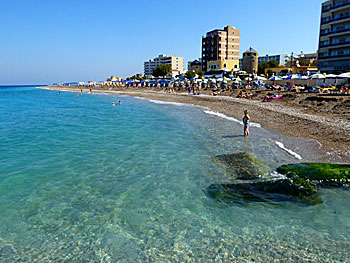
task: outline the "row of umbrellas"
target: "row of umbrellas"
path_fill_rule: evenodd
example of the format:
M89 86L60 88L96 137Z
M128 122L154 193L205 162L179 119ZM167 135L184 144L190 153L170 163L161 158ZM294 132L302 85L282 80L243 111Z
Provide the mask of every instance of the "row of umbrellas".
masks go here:
M276 76L273 77L268 80L275 81L285 79L289 80L294 79L318 79L335 78L350 78L350 72L346 73L343 73L339 75L331 74L326 75L320 74L315 74L309 77L310 76L302 76L294 74L289 76L287 76L280 78ZM267 80L266 78L263 79Z

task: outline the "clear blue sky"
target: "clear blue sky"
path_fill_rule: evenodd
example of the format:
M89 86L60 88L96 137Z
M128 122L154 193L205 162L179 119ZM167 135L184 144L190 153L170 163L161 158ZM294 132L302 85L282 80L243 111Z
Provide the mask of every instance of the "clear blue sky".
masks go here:
M97 0L52 0L48 1L36 0L1 1L0 12L0 84L49 84L54 82L102 80L111 75L124 77L143 72L143 62L160 54L183 56L186 61L201 57L201 36L213 29L231 25L241 30L241 54L251 46L261 54L275 54L316 52L318 43L321 6L322 0L244 0L222 0L217 2L206 0L187 0L167 1L149 0L145 1Z

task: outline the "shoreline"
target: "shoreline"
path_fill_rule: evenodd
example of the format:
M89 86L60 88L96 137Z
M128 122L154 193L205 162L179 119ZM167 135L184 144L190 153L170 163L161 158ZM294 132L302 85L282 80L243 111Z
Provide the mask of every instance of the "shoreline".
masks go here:
M102 93L140 97L148 99L196 105L209 108L211 110L225 115L240 120L243 115L243 110L247 109L250 113L253 122L260 123L261 127L288 137L295 138L300 138L315 141L320 144L322 151L327 152L330 161L340 163L350 163L350 120L345 116L341 116L325 111L317 111L311 107L302 107L298 105L293 105L290 100L265 103L257 100L237 98L226 96L211 96L206 94L202 94L198 96L188 95L187 92L177 93L168 93L163 90L155 90L136 88L121 88L110 90L103 88L94 88L92 93ZM43 89L80 92L81 87L53 86L37 87ZM82 88L83 92L89 92L89 88Z

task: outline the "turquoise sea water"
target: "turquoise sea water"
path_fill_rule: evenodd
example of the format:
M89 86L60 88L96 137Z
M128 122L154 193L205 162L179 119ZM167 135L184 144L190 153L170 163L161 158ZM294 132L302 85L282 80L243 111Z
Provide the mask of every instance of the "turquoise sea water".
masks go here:
M189 105L171 104L137 98L98 94L85 94L76 98L76 93L43 90L30 87L0 87L0 262L157 262L345 262L350 261L350 191L346 189L322 189L320 194L325 203L313 206L306 206L299 203L253 203L239 204L218 202L208 197L206 189L211 184L226 181L222 168L216 165L210 158L217 155L244 151L254 154L273 169L283 164L300 161L276 145L276 135L262 128L252 127L249 140L242 138L242 125L233 121L206 113L207 109ZM319 158L312 151L314 142L277 137L286 146L302 156L303 161L313 161ZM111 102L120 100L122 104L111 108Z

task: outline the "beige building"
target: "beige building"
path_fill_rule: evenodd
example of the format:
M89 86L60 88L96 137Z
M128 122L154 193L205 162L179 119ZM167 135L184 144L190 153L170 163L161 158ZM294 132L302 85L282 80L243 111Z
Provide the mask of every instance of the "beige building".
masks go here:
M242 68L242 69L248 73L253 74L257 74L258 70L258 52L251 48L249 50L243 53Z
M350 70L350 2L342 0L330 0L322 4L321 22L320 31L319 46L318 59L320 72L336 73Z
M172 71L175 72L182 72L184 69L184 59L183 57L171 56L167 56L163 54L155 58L148 61L144 62L144 74L147 76L151 76L153 73L153 69L158 66L160 65L167 64L171 65Z
M197 73L201 71L202 71L202 66L201 59L197 60L191 61L188 62L188 69L189 71L193 71Z
M202 71L219 70L228 70L239 69L239 59L240 37L240 30L235 28L231 26L226 26L223 30L219 29L216 29L206 33L206 35L202 37Z

